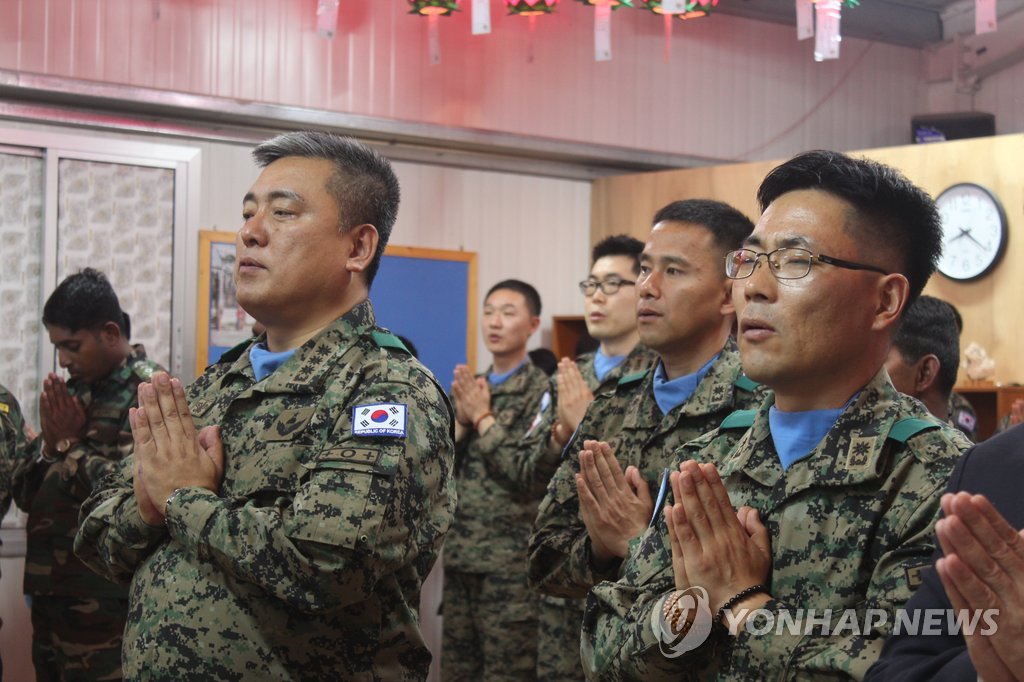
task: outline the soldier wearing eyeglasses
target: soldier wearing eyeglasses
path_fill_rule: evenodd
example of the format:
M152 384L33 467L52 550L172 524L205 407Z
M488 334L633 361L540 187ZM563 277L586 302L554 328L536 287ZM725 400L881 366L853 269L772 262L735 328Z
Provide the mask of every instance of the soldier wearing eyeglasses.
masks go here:
M709 200L687 200L670 203L655 215L651 232L639 259L635 301L639 341L658 355L650 369L623 376L612 390L596 397L567 447L540 509L530 544L529 574L531 583L545 595L574 599L574 606L565 610L564 640L578 642L582 618L582 599L597 582L614 579L631 539L640 536L649 523L672 450L717 426L732 411L755 404L756 384L743 376L735 343L731 338L734 316L729 284L720 265L725 253L739 246L754 224L732 206ZM576 659L576 678L582 677L582 668Z
M584 300L585 323L590 336L599 342L598 350L579 355L574 361L563 357L523 447L535 451L539 466L547 466L547 476L543 480L545 486L559 464L561 453L595 396L614 390L621 378L648 369L656 359L656 355L638 340L635 285L640 269L639 257L644 247L643 241L624 235L607 237L593 247L590 275L578 285ZM542 680L573 679L581 676L578 653L579 625L582 619L583 600L562 598L543 594L540 601L538 634L537 677Z
M963 435L893 388L883 365L903 311L921 292L941 252L941 226L932 199L893 169L833 152L809 152L780 165L767 176L757 194L763 213L752 234L724 260L737 316L740 355L747 375L773 389L755 410L732 413L719 428L685 445L674 456L670 501L645 534L632 545L616 582L601 583L589 594L581 651L588 677L595 679L862 679L893 627L895 611L907 601L931 555L940 494L958 457L969 445Z

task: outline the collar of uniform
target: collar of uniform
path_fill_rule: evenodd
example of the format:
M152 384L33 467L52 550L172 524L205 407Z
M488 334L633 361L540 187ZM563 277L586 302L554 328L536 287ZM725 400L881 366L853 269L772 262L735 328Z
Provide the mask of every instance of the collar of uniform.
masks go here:
M899 397L886 373L883 367L859 393L856 400L843 412L831 430L811 453L791 465L785 475L785 493L788 497L814 486L832 487L852 485L877 478L879 465L889 432L895 421L906 415L901 414ZM734 449L735 457L724 474L740 469L762 485L773 486L784 476L768 428L768 409L775 399L772 395L760 405L754 423Z
M530 386L530 376L533 370L539 371L528 359L522 363L510 377L500 384L496 386L489 386L491 395L511 395L520 394L526 391ZM487 368L483 373L478 375L486 379L493 370L493 365Z

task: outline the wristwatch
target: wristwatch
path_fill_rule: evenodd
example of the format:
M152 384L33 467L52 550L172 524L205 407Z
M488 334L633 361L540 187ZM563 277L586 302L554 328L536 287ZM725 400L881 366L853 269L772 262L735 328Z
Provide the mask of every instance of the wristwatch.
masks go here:
M57 442L55 449L57 453L63 456L67 454L73 447L79 443L79 438L63 438Z

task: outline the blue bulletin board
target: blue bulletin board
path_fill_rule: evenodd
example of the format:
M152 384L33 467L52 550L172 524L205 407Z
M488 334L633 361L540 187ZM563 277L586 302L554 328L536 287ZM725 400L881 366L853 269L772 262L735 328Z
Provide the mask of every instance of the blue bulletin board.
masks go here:
M433 372L443 387L449 388L455 364L466 364L475 369L476 289L476 254L470 252L395 246L388 246L370 293L378 324L412 341L418 352L420 361Z

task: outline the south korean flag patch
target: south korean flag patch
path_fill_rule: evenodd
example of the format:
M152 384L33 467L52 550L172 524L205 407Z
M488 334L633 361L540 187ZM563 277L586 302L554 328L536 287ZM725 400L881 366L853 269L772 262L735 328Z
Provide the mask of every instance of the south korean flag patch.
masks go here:
M406 426L407 420L407 406L403 404L385 403L358 405L353 408L352 417L352 434L356 436L380 436L404 438L407 434Z

